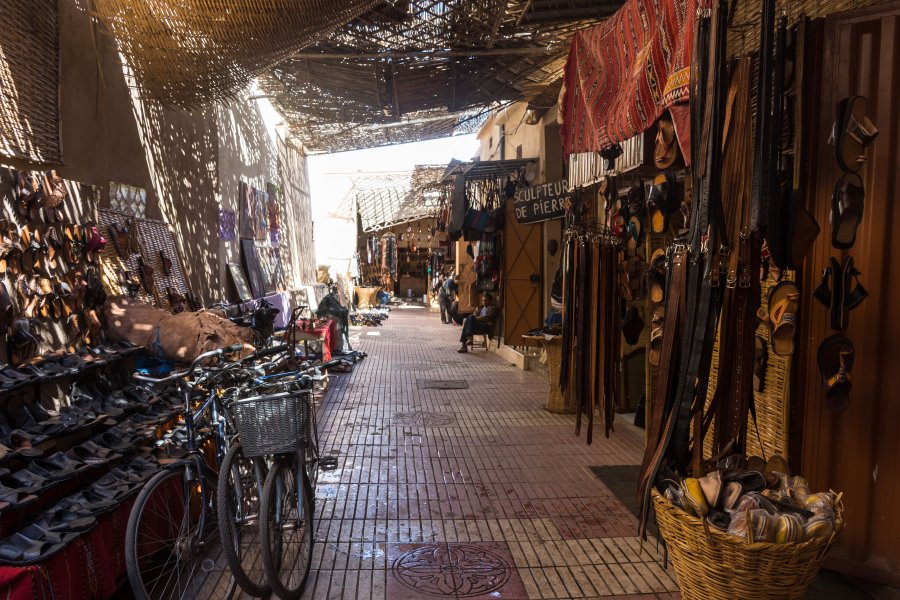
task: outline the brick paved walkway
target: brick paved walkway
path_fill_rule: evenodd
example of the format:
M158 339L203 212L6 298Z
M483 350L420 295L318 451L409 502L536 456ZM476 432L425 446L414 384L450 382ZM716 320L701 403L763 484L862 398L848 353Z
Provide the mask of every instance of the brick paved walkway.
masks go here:
M366 598L395 600L443 597L476 598L672 598L677 587L671 574L662 569L655 542L638 543L635 517L587 467L602 465L630 465L639 462L643 434L621 421L608 441L600 433L591 448L574 435L574 417L543 411L548 385L532 374L518 370L495 355L479 351L457 355L459 328L441 325L437 316L421 311L397 309L383 327L360 329L356 347L370 354L351 374L334 378L319 413L323 454L338 454L340 469L321 476L317 496L318 521L313 569L304 598ZM468 389L422 389L423 380L464 380Z

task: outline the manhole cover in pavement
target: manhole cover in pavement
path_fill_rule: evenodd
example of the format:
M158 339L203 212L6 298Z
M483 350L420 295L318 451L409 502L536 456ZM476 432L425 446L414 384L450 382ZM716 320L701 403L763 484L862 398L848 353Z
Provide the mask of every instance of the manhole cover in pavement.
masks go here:
M459 545L448 548L442 544L429 544L417 548L399 556L392 565L392 574L402 585L420 593L433 596L475 597L489 594L501 588L511 579L511 568L507 561L499 555L481 547L468 545Z
M441 390L462 389L467 389L469 386L467 380L448 380L426 379L420 379L417 386L421 389L437 389Z
M392 415L392 424L396 425L411 426L444 426L452 424L456 421L455 417L449 414L432 412L400 412Z

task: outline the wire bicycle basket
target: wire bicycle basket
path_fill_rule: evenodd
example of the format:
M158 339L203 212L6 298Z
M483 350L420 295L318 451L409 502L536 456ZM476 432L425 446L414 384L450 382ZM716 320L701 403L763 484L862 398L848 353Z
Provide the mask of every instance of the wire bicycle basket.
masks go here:
M302 389L270 394L258 395L240 399L232 402L229 407L240 436L244 455L249 458L277 454L295 452L308 446L310 442L312 391L307 389Z

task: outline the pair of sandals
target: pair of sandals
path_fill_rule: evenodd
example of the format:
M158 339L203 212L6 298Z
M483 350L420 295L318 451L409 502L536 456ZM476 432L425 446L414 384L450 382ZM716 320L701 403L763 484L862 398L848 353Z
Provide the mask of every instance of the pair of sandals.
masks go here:
M72 286L67 282L59 277L46 277L36 274L29 277L22 274L17 277L15 286L19 299L22 315L29 319L40 317L54 320L66 318L73 313L73 293ZM5 301L0 296L0 311Z
M17 172L15 190L16 196L14 204L16 212L22 219L38 220L39 212L43 209L45 223L62 222L64 218L62 204L68 195L64 180L59 176L54 169L39 176L35 173L27 174L23 171Z
M836 160L843 174L834 188L830 217L832 228L832 246L839 249L849 249L855 244L856 232L863 216L865 194L862 180L858 173L866 158L866 148L874 142L880 132L868 116L868 99L862 96L853 96L842 100L838 104L831 139L834 145Z

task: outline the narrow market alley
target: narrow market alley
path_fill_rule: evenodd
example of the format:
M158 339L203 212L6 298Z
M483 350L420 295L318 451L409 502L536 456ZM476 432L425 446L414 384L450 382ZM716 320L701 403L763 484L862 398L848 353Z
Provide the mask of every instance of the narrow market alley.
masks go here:
M663 570L654 538L640 545L635 516L593 472L590 467L625 467L639 464L643 434L620 418L612 437L596 436L592 447L574 435L574 416L546 413L547 384L536 375L516 369L491 352L456 353L459 328L444 325L424 311L394 310L383 328L363 328L355 347L370 354L350 375L334 377L319 413L323 453L339 455L339 470L321 475L317 496L318 520L312 570L304 598L559 598L624 597L637 599L677 597L675 579ZM633 485L618 493L625 499L633 494ZM458 389L423 389L430 384Z

